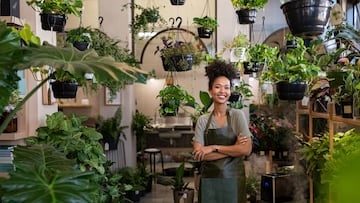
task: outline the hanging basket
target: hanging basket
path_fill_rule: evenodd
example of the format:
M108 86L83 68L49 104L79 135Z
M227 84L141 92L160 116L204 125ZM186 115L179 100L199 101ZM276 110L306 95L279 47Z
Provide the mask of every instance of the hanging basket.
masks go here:
M41 18L41 23L43 31L44 30L50 30L58 32L64 32L64 28L66 24L66 15L57 14L47 13L42 13L40 14Z
M173 5L184 5L185 4L185 0L170 0L172 6Z
M197 29L199 38L210 38L213 32L213 30L202 27L198 27Z
M246 57L246 48L242 47L238 47L236 48L231 48L230 53L230 62L235 62L244 61Z
M164 70L167 71L175 71L179 72L188 71L192 69L193 59L193 55L189 54L185 55L177 55L170 57L168 64L163 56L161 57Z
M307 85L305 82L290 82L292 83L286 82L279 82L277 83L276 84L276 89L278 94L278 98L281 100L301 100L304 96Z
M261 64L258 62L251 62L251 66L249 62L245 62L243 63L244 67L244 74L250 74L254 73L259 72L261 68Z
M89 47L89 43L84 41L75 41L73 44L74 47L81 51L84 51L88 49Z
M239 9L241 10L236 10L236 14L238 15L238 20L239 24L251 24L255 23L257 11L256 9Z
M317 36L322 34L327 26L330 14L330 11L334 3L332 0L320 0L316 1L310 0L296 0L290 1L281 5L281 9L282 9L286 19L289 28L292 34L298 36Z
M75 98L76 96L78 85L76 82L69 82L71 81L63 82L56 81L51 83L54 98Z

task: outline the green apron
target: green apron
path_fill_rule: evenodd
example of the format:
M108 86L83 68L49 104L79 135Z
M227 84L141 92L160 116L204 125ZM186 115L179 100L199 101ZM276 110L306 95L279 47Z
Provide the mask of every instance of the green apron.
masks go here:
M245 169L242 157L227 157L222 159L211 161L203 161L202 164L199 197L199 203L246 203L245 178ZM237 135L234 133L229 124L230 116L227 110L227 124L224 128L208 129L210 124L213 113L210 115L206 125L204 136L204 145L234 145L237 140Z

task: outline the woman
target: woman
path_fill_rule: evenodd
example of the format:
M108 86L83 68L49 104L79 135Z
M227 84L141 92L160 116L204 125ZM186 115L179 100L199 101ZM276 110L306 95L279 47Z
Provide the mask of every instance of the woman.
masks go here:
M231 93L231 80L236 77L236 73L233 67L229 64L219 61L215 61L206 68L206 75L209 79L208 88L213 101L214 108L210 114L202 115L198 120L196 126L194 139L193 152L194 159L198 161L202 161L199 200L200 203L217 203L221 202L232 203L243 203L246 201L245 180L245 171L243 161L243 157L249 155L252 149L251 134L248 127L248 124L242 111L241 110L228 108L227 103Z

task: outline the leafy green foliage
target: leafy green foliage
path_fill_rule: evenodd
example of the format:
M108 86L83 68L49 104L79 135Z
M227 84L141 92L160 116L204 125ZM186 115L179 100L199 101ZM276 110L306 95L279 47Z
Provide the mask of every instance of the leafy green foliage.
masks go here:
M146 134L145 130L147 129L151 129L150 123L151 119L149 117L137 110L133 116L132 122L132 126L131 127L136 136L137 148L136 146L137 151L142 151L145 143L145 138Z
M232 92L232 94L240 95L241 98L238 101L230 102L230 105L232 108L241 109L244 107L246 107L245 101L249 101L250 97L254 96L250 88L251 86L243 81L242 80L239 84L239 85L234 86L234 87L231 92Z
M207 16L203 17L195 17L193 18L193 22L201 27L203 27L214 31L214 29L215 31L218 25L217 20L211 17Z
M159 93L156 97L161 99L161 107L159 110L159 114L162 115L171 114L176 115L178 111L179 107L181 107L185 105L193 107L195 106L195 98L191 95L184 89L178 85L170 85L159 91Z
M68 31L66 35L66 41L73 43L77 41L82 42L86 42L90 43L92 42L90 34L90 28L88 27L77 27L79 28L75 28Z
M231 0L231 2L234 8L239 9L248 9L259 8L263 8L268 1L269 0Z
M97 124L97 126L96 130L102 134L104 136L110 136L114 138L118 138L119 136L123 135L126 140L125 132L124 134L123 130L129 127L127 126L121 126L122 115L121 106L119 106L114 114L114 116L106 119L99 117L96 124Z
M271 67L274 59L276 58L279 52L279 48L277 47L270 47L269 45L265 44L256 44L247 49L248 60L249 58L250 62L258 62L262 64L266 64Z
M174 177L166 176L159 176L157 179L157 183L163 185L167 186L171 186L172 189L176 191L184 191L184 190L189 188L188 185L189 183L184 182L185 163L184 162L180 164L180 166L176 169L176 173Z
M0 186L3 188L4 192L2 199L4 203L18 202L39 203L75 202L88 203L92 202L95 195L99 188L96 184L91 183L89 180L93 174L93 172L81 172L76 167L76 163L72 160L67 159L62 153L57 152L54 147L47 145L34 145L32 146L17 146L14 150L14 163L16 170L9 172L10 178L6 179L0 181Z
M75 159L82 171L91 170L95 170L101 174L105 173L103 165L106 161L105 155L102 147L99 141L103 136L94 129L82 125L82 122L87 119L85 116L77 117L75 115L67 116L60 112L56 112L50 115L47 115L46 122L46 126L37 128L37 136L28 138L25 140L28 145L41 144L48 144L53 146L57 149L65 154L68 159Z
M83 6L83 4L82 0L28 0L26 3L30 6L36 11L37 11L37 7L41 9L41 12L46 13L67 14L73 14L78 17L81 16L81 10Z

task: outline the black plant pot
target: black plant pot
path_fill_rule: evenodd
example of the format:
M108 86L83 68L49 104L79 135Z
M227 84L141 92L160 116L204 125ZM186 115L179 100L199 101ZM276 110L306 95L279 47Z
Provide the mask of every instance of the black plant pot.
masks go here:
M62 82L56 81L51 83L53 94L54 98L75 98L76 96L78 85L76 82L72 82L68 81L69 82Z
M239 24L251 24L255 23L257 11L256 9L242 9L240 10L236 10L236 14L238 15L238 20Z
M42 13L40 14L41 18L42 28L44 30L50 30L58 32L64 32L64 28L66 24L66 15L55 14L47 13Z
M161 57L163 65L164 70L167 71L178 71L176 72L188 71L192 69L193 57L193 55L189 54L185 55L176 55L171 57L169 61L171 62L167 63L166 63L164 57ZM187 65L185 66L182 64L186 63Z
M109 135L103 135L103 139L102 140L104 146L107 142L108 146L108 149L111 150L117 150L118 147L119 137L118 135L115 139L113 136Z
M292 34L299 36L316 36L321 35L324 31L327 25L329 18L333 2L332 0L316 0L318 1L310 0L294 0L283 4L281 7L285 16L288 26Z
M185 0L170 0L172 6L173 5L184 5L185 4Z
M74 47L81 51L84 51L88 49L89 45L89 43L84 41L75 41L73 44Z
M244 74L250 74L260 71L261 67L261 64L258 62L252 62L252 63L251 67L249 62L245 62L243 63L244 67Z
M276 89L278 94L278 98L281 100L301 100L303 97L304 96L307 85L305 82L291 82L293 83L285 82L280 82L276 83Z
M202 27L198 27L197 29L199 38L210 38L213 32L213 30Z
M351 100L347 101L343 101L341 102L342 116L344 118L353 118L353 101Z
M140 198L141 196L139 191L127 191L126 193L126 197L133 202L139 202L140 200Z
M241 96L241 94L239 93L231 93L231 94L228 101L231 102L235 102L239 101L239 100Z
M297 40L293 39L295 40L287 40L286 43L286 49L293 49L297 48L298 44L297 45Z

